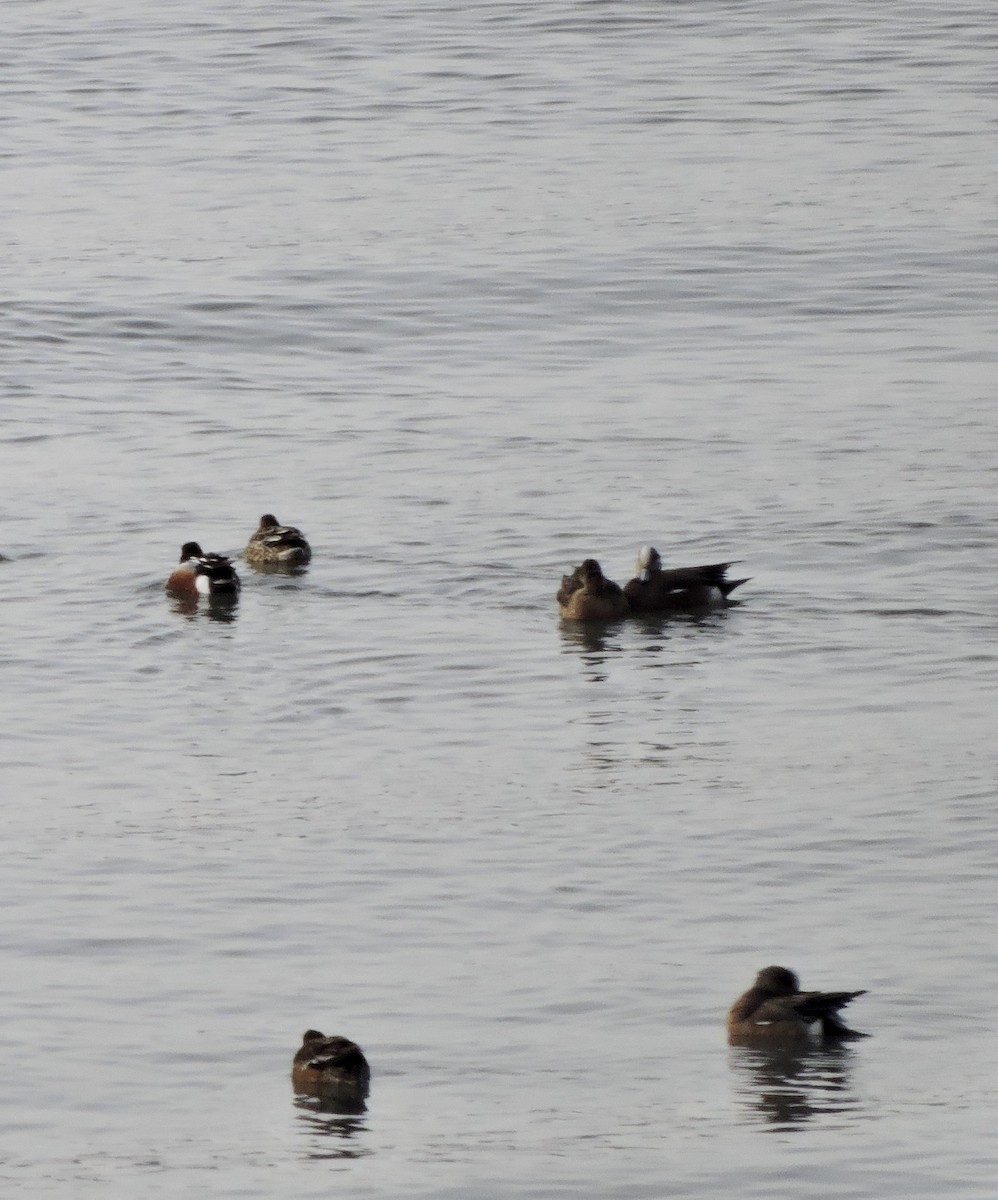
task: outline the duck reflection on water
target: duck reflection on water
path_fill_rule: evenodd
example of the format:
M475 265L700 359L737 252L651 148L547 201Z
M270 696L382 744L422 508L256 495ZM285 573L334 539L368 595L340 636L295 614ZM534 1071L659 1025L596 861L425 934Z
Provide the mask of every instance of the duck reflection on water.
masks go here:
M736 1092L738 1099L754 1118L762 1117L767 1126L784 1130L798 1128L817 1118L857 1111L861 1103L852 1088L850 1074L855 1052L848 1044L816 1044L808 1046L737 1046L729 1051L730 1064L736 1075Z
M341 1102L328 1097L295 1095L294 1102L301 1125L301 1131L308 1139L308 1145L304 1152L306 1158L314 1160L338 1160L366 1158L374 1152L363 1141L363 1136L367 1131L367 1124L361 1115L342 1112ZM361 1101L361 1111L367 1107Z

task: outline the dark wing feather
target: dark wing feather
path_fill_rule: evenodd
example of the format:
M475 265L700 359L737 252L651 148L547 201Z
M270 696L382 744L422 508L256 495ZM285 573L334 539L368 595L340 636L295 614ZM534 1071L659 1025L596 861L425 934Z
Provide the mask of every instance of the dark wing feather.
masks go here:
M865 989L851 992L805 992L793 997L793 1008L806 1021L811 1022L818 1019L833 1018L837 1012L857 997L865 994Z

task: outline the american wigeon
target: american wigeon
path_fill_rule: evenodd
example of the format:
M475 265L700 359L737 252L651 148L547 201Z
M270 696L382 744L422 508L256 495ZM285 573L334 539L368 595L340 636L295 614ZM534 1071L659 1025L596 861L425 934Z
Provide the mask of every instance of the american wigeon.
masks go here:
M301 1048L295 1054L292 1066L292 1080L295 1090L315 1095L330 1092L347 1092L362 1097L367 1095L370 1082L370 1067L361 1049L351 1040L338 1036L326 1036L315 1029L305 1031Z
M244 551L243 558L253 566L301 567L308 563L311 557L311 549L306 539L298 528L281 525L273 514L267 513L261 517L258 529L253 533Z
M739 1043L783 1045L802 1044L810 1039L812 1026L820 1021L822 1035L828 1039L860 1038L867 1036L844 1025L837 1015L840 1009L857 997L865 994L865 990L832 992L801 992L798 975L785 967L769 966L760 971L753 986L732 1005L727 1017L727 1030L730 1043Z
M570 575L564 575L557 596L561 618L575 620L612 620L626 616L630 610L627 599L619 586L604 576L598 562L593 559L587 559Z
M636 565L638 575L627 583L623 590L634 613L675 612L700 612L727 604L730 593L749 579L727 580L726 575L730 562L686 568L663 569L659 552L653 547L646 545L641 548Z
M183 545L180 556L180 564L169 576L166 587L170 593L181 599L194 600L201 596L232 601L239 597L240 581L229 559L222 555L203 552L198 542L188 542Z

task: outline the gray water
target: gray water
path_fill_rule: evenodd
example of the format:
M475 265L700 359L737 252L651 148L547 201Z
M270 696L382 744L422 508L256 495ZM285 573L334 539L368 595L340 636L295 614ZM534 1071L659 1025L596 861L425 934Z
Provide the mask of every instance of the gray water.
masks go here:
M627 2L92 4L10 0L2 56L2 608L4 854L0 1182L22 1196L497 1197L994 1197L996 1052L995 437L998 20L991 3ZM712 616L581 629L559 624L553 597L562 573L592 554L622 583L644 541L675 565L739 558L742 605ZM725 1045L724 1010L768 962L797 968L808 988L868 988L848 1014L869 1040L779 1063ZM300 577L244 575L244 596L229 620L177 612L161 590L184 540L236 555L265 510L306 530L316 557ZM375 1073L367 1113L347 1117L291 1095L290 1058L308 1026L357 1039Z

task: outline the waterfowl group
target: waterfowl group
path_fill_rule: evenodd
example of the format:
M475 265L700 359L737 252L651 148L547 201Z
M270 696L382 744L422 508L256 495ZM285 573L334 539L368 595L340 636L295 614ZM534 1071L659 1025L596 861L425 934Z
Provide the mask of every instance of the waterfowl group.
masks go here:
M798 977L793 971L781 966L770 966L759 971L754 984L732 1005L727 1017L728 1038L734 1044L805 1045L816 1031L826 1040L860 1038L866 1035L847 1027L838 1016L839 1011L857 997L865 994L865 990L825 992L801 990Z
M659 551L646 544L640 550L636 565L638 574L622 588L604 576L598 562L588 558L569 575L564 575L557 597L561 617L568 620L601 621L618 619L632 614L685 613L697 614L728 605L730 592L747 581L747 577L734 580L727 579L728 562L693 567L664 569Z
M862 989L850 991L802 991L797 973L783 966L768 966L759 971L752 987L732 1005L726 1018L729 1044L782 1052L806 1047L820 1039L826 1045L869 1036L845 1025L839 1016L840 1009L867 992ZM343 1036L327 1036L312 1028L304 1033L302 1044L293 1057L291 1077L295 1092L351 1103L363 1101L368 1095L372 1071L358 1044Z
M730 603L728 596L748 579L727 579L730 561L688 568L664 568L658 550L646 544L639 552L636 575L623 588L605 576L597 560L588 558L563 579L557 594L560 615L566 620L607 621L643 613L697 613ZM826 1040L866 1037L841 1021L839 1011L865 991L802 992L797 974L785 967L769 966L759 972L752 987L733 1004L726 1019L730 1043L779 1047L806 1045L817 1031ZM362 1105L370 1087L371 1069L360 1047L349 1039L308 1029L293 1059L291 1077L295 1092ZM238 597L241 583L228 556L204 552L196 541L183 544L179 563L167 580L167 590L188 601L204 596L232 601ZM242 555L254 567L298 568L310 562L311 548L299 528L281 525L273 514L263 514Z
M202 596L214 602L231 604L239 598L241 582L229 557L221 554L204 552L198 542L190 541L182 545L179 564L171 573L166 584L167 591L177 599L192 605ZM262 515L257 530L252 534L243 553L246 562L258 569L290 572L307 564L311 558L311 547L301 531L295 527L281 525L273 514Z
M675 613L699 613L731 603L727 597L748 578L727 579L728 562L685 568L664 569L659 552L649 544L641 547L636 566L638 574L622 588L604 575L598 561L589 557L563 578L557 594L560 616L567 620L590 621L612 621L633 614ZM183 544L179 564L167 579L167 591L179 598L193 602L203 595L218 600L235 601L240 593L240 580L228 556L203 552L198 542L190 541ZM280 524L272 513L264 513L243 552L244 561L259 570L294 571L311 561L311 547L299 528Z

